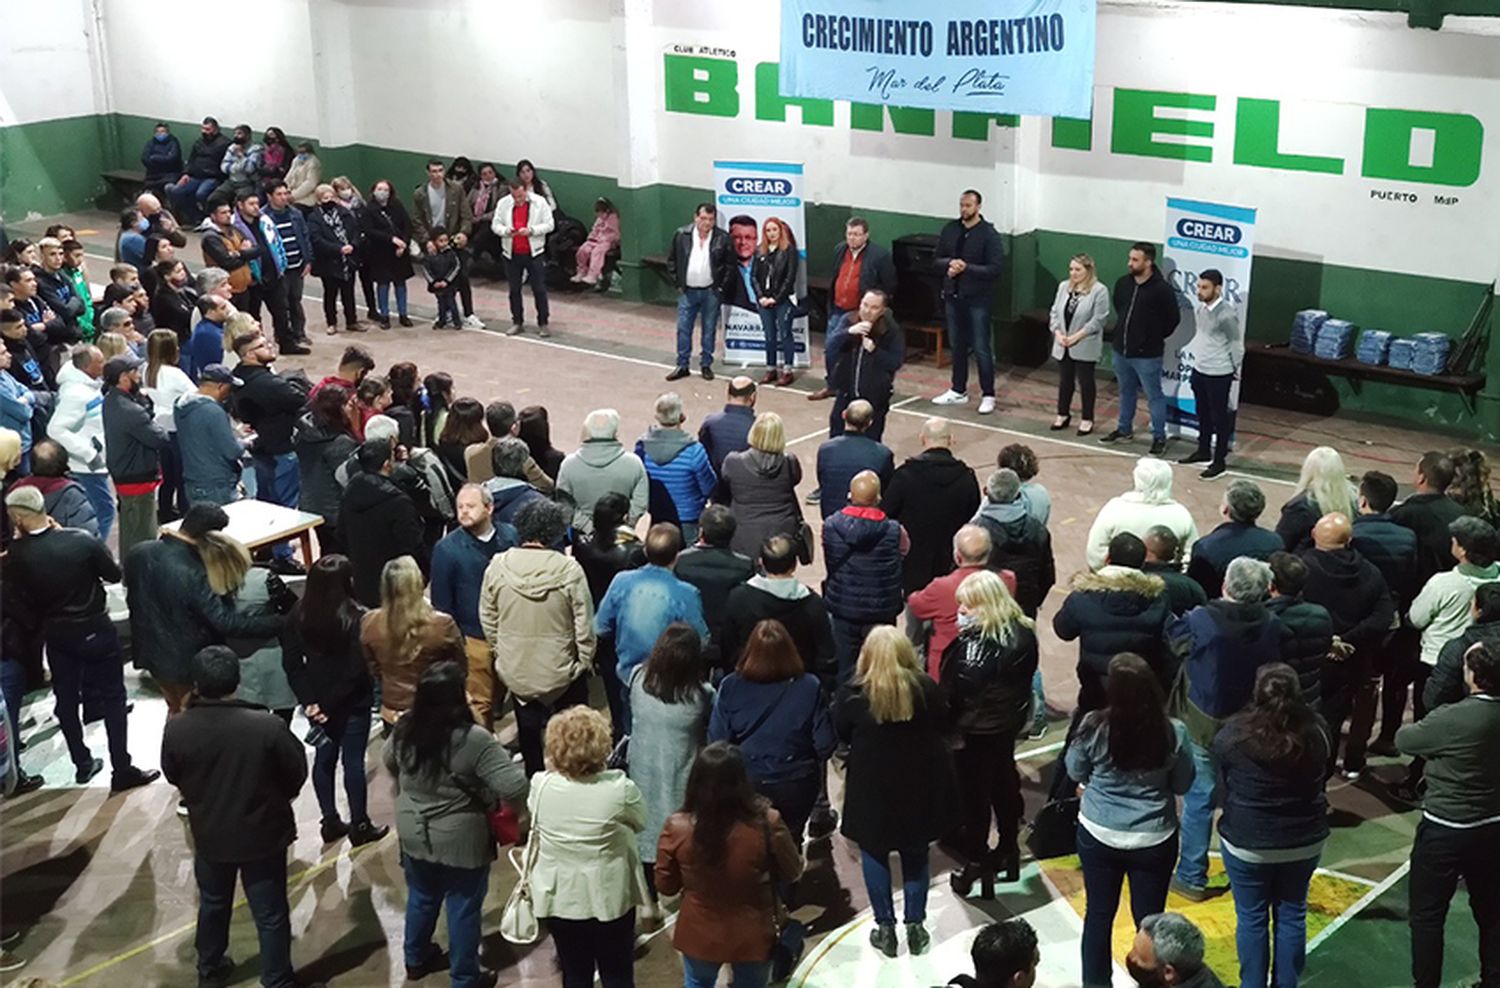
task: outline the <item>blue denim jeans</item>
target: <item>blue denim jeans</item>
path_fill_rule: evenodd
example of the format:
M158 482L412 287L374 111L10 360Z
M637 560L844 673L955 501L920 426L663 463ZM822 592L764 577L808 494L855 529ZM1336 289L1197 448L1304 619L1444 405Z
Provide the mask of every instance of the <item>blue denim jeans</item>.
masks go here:
M1257 864L1239 860L1227 848L1223 850L1223 863L1230 880L1237 919L1236 942L1242 988L1295 988L1305 965L1307 900L1310 881L1319 861L1317 856L1299 861L1275 864ZM1269 945L1270 921L1274 915L1274 978L1272 974L1272 950Z
M256 476L256 499L289 508L297 508L300 495L300 475L298 461L295 453L290 452L282 454L256 454L252 457ZM292 544L288 541L273 545L273 555L278 558L291 559L293 554Z
M951 389L962 394L967 390L969 353L972 349L977 365L982 396L993 396L995 392L995 369L992 338L991 305L988 299L981 301L949 297L945 303L946 325L952 356Z
M1046 727L1047 721L1047 704L1040 667L1034 673L1032 684L1033 698L1033 713L1032 726L1034 731L1038 731Z
M769 309L762 307L759 311L765 340L766 366L770 368L781 367L790 368L795 364L796 343L792 325L793 319L793 308L789 301L784 301ZM781 355L778 360L778 349Z
M399 317L408 317L407 298L407 286L405 280L394 282L376 282L376 290L378 303L377 310L382 318L389 318L390 312L389 305L390 289L394 283L395 298Z
M694 321L701 316L701 367L711 367L716 350L716 334L721 305L720 296L711 288L685 288L679 296L677 307L677 343L676 366L687 367L691 359Z
M217 506L221 506L232 503L240 498L239 490L234 485L227 486L188 484L184 486L186 499L189 505L205 504Z
M522 289L524 276L531 286L537 313L537 324L544 327L548 325L550 315L546 279L546 267L542 257L534 254L513 254L507 262L510 313L513 324L524 324L524 315Z
M930 881L930 862L927 845L901 850L899 856L901 864L904 899L904 922L909 923L922 923L926 917L926 904ZM877 856L861 851L861 866L876 923L889 925L896 923L893 900L893 887L889 855Z
M440 324L450 324L455 328L461 325L462 319L459 308L456 289L450 288L436 293L435 297L437 305L437 319Z
M451 985L455 988L471 988L482 983L479 953L483 905L488 885L488 867L458 868L421 860L402 854L401 861L407 884L407 902L403 951L406 966L419 968L434 952L433 938L440 910L446 905Z
M200 898L196 942L198 974L202 976L214 974L223 962L229 941L229 928L234 906L236 877L242 884L258 935L261 984L265 988L293 988L295 983L291 961L291 928L287 895L287 875L286 852L280 851L257 861L238 863L221 863L195 858L195 873Z
M684 971L684 988L715 988L723 963L696 959L683 954L682 958ZM773 963L768 960L759 962L744 962L731 964L733 988L765 988L769 983Z
M1214 811L1219 801L1219 779L1216 761L1210 751L1189 740L1188 744L1195 771L1194 779L1184 798L1180 825L1181 843L1181 855L1177 870L1177 878L1180 883L1196 888L1205 888L1208 878L1208 853L1212 835Z
M204 213L207 200L222 182L216 178L195 178L189 177L185 185L172 185L168 187L169 197L178 216L185 220L189 220Z
M313 787L324 820L339 819L334 785L336 768L341 761L344 772L344 787L349 809L349 819L353 822L368 820L367 794L368 790L365 760L370 730L371 695L365 694L352 701L343 721L335 723L331 718L323 727L333 744L319 744L315 749L311 775Z
M86 496L96 514L101 540L107 542L114 525L116 513L114 495L108 474L100 473L74 472L72 476L83 488Z
M1124 435L1132 435L1138 390L1144 389L1147 396L1153 440L1165 439L1166 400L1162 387L1161 377L1163 364L1161 357L1128 358L1116 350L1113 355L1113 365L1120 391L1120 407L1118 429Z
M0 658L0 691L4 697L9 735L13 750L19 740L19 722L26 693L27 675L23 663L18 660L9 658ZM19 753L16 761L19 769Z

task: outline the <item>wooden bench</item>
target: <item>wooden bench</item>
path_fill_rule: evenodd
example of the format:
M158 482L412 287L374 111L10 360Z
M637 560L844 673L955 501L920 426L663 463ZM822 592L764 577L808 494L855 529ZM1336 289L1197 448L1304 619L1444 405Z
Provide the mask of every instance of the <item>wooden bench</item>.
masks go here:
M909 339L914 333L922 338L918 347L919 359L929 353L933 354L936 367L941 368L948 366L951 361L944 353L945 331L944 326L926 323L905 326L904 329Z
M110 190L122 203L133 203L138 196L146 190L145 173L143 169L118 169L104 171L99 174Z
M1482 373L1429 375L1383 365L1365 364L1351 358L1332 360L1293 350L1287 343L1249 343L1246 348L1246 364L1261 363L1266 374L1271 375L1287 371L1340 376L1348 379L1353 390L1358 394L1362 382L1369 381L1457 393L1472 414L1475 410L1473 396L1484 387L1486 376ZM1247 365L1246 382L1258 376Z

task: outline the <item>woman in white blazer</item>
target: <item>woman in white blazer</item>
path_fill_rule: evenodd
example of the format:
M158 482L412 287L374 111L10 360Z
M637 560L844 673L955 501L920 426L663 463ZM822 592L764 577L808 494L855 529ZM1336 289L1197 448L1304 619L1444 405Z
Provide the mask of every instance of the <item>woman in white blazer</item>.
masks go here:
M557 952L564 988L593 988L596 970L605 988L632 986L636 906L646 902L637 836L646 824L646 807L640 790L622 771L605 769L612 746L610 722L604 715L586 706L573 706L550 718L545 731L546 770L533 777L530 792L531 840L540 841L530 877L535 914L546 921Z
M1049 327L1054 339L1052 357L1060 362L1060 377L1056 419L1050 427L1054 432L1065 428L1071 423L1071 406L1076 378L1081 395L1081 421L1076 435L1085 436L1093 431L1095 392L1095 366L1102 353L1104 325L1109 313L1108 289L1097 279L1094 260L1087 254L1080 253L1070 258L1068 278L1060 283L1050 312Z

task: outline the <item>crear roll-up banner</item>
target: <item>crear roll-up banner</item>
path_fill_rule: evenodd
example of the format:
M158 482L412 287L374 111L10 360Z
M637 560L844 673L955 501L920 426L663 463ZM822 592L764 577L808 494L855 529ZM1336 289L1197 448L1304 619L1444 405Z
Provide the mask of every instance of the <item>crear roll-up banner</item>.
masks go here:
M753 292L746 286L744 266L756 253L765 219L777 218L792 232L801 260L794 302L800 310L806 299L806 252L803 198L803 168L802 164L766 162L718 161L714 163L717 221L728 230L737 268L724 297L721 318L725 340L724 361L733 366L753 366L765 363L765 335ZM808 320L804 313L793 318L797 366L809 365ZM747 218L753 222L753 229L749 223L734 221Z
M842 99L862 103L985 113L1090 118L1095 59L1096 0L947 0L937 5L928 0L781 0L780 92L783 96Z
M1234 304L1242 329L1246 324L1255 233L1256 209L1168 197L1166 204L1166 230L1162 270L1175 291L1182 314L1176 331L1166 341L1163 364L1163 387L1168 403L1168 433L1196 438L1198 417L1190 379L1194 364L1193 342L1204 308L1197 298L1198 274L1206 269L1217 269L1222 275L1224 304ZM1238 377L1231 387L1230 410L1237 409L1241 381Z

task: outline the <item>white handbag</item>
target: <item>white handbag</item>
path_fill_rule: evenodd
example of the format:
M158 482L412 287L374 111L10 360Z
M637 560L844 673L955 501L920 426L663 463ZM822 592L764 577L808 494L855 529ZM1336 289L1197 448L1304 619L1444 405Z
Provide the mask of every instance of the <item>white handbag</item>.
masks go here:
M531 886L531 873L537 858L540 840L538 818L534 812L523 859L517 860L522 849L512 846L507 853L508 860L518 873L518 880L504 908L500 922L500 935L511 944L526 945L536 943L541 937L540 925L535 911ZM547 779L537 791L536 810L540 807L541 793L545 791Z

